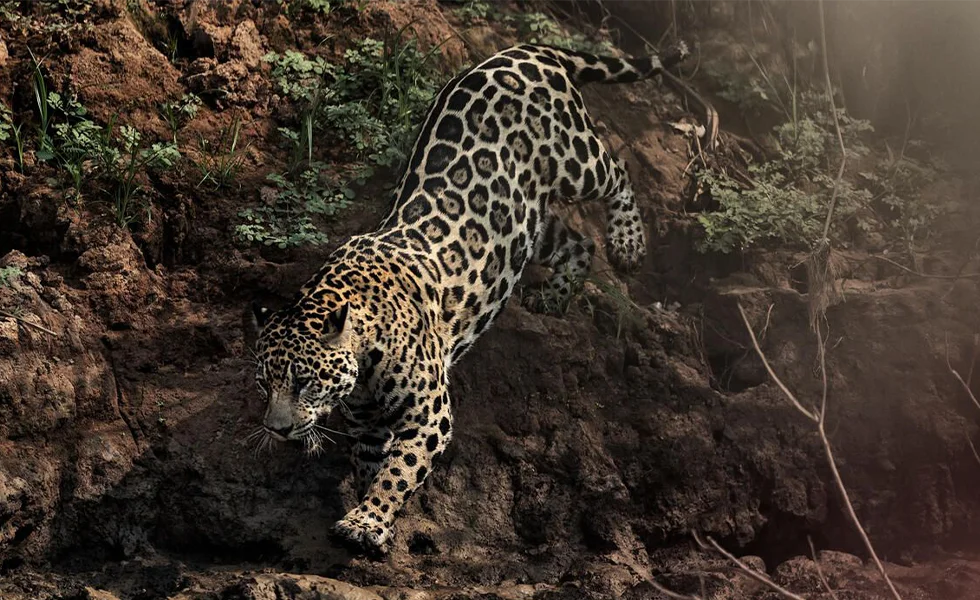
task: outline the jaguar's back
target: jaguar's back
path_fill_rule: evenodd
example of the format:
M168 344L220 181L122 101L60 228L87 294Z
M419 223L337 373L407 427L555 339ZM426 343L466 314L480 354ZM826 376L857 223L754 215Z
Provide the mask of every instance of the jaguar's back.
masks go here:
M549 200L609 199L610 256L617 265L629 269L639 265L645 248L643 230L626 171L610 156L597 136L577 86L589 82L628 82L647 77L662 69L658 58L627 60L592 56L549 47L525 45L505 50L454 78L439 94L423 124L407 169L396 192L395 206L379 230L393 230L395 236L404 234L437 260L440 275L442 319L455 362L501 311L530 259L555 269L551 299L566 302L575 279L587 273L593 243L556 220L548 210Z

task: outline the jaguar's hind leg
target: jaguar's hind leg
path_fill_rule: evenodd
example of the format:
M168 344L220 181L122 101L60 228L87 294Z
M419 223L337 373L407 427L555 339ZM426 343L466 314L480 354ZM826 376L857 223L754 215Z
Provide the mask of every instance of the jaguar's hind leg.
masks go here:
M576 159L567 159L564 165L560 165L557 175L561 196L570 201L587 200L601 200L605 205L607 221L607 254L613 267L620 271L629 272L635 271L643 262L646 252L645 230L628 171L625 167L625 162L613 156L594 133L589 131L572 140L572 146L581 150Z
M642 263L646 254L646 243L644 226L635 197L630 177L624 163L613 158L605 193L603 199L606 205L607 219L607 254L612 265L617 269L628 273L636 270Z
M556 313L565 311L573 295L581 285L589 272L595 249L593 240L572 229L555 214L549 211L543 228L535 244L532 263L552 268L552 275L542 288L525 296L524 301L525 306L534 311Z

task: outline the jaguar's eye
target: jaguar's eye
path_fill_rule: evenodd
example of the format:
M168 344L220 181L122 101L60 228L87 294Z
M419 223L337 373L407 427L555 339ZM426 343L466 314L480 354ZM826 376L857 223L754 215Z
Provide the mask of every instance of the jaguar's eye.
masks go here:
M298 376L294 378L294 386L297 392L301 392L305 390L312 382L312 378L304 376Z

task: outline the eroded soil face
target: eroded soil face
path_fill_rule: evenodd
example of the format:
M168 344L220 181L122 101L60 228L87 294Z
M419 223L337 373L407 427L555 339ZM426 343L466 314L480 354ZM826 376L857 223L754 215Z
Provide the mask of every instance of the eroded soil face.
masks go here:
M669 124L688 115L679 99L654 82L586 90L586 101L612 149L627 159L650 229L651 257L636 278L621 282L597 259L597 280L563 317L530 315L515 300L453 374L457 431L451 449L400 518L394 551L381 563L352 556L328 543L325 531L354 501L344 436L318 458L286 445L256 456L247 440L262 414L241 319L248 299L285 301L345 235L368 230L387 207L383 173L341 219L324 225L331 243L298 251L260 251L235 244L230 230L240 208L259 199L265 175L285 161L276 141L276 101L261 57L270 50L318 47L324 56L342 55L346 39L414 22L421 46L432 48L463 26L451 11L435 3L378 3L322 22L259 3L151 3L143 8L156 18L140 22L120 3L102 2L83 18L95 26L52 36L51 80L70 83L94 116L104 121L116 114L148 135L170 136L156 106L188 91L201 93L206 105L178 134L178 142L218 133L240 114L250 143L235 192L201 190L190 173L177 170L152 181L153 217L128 231L115 226L97 203L66 201L43 164L21 174L8 154L0 168L0 267L16 267L24 274L0 289L0 308L19 317L0 319L0 592L2 598L656 598L651 576L679 591L719 598L769 598L768 592L714 555L692 551L689 533L696 529L807 597L825 597L806 537L820 550L819 565L842 599L888 597L843 512L813 428L790 407L749 347L736 304L742 303L774 368L809 406L821 397L819 363L804 296L779 274L797 257L753 255L737 260L695 253L693 217L684 214L689 146ZM828 312L828 432L858 513L905 598L969 598L980 594L980 567L975 560L980 468L970 449L978 414L947 369L946 357L965 374L973 364L972 333L978 324L976 280L903 280L886 271L851 280L847 301ZM5 31L0 77L15 112L31 114L29 31ZM974 231L973 184L959 180L939 189L964 208L947 226L949 265L964 260L954 249ZM510 41L488 26L441 46L442 66L450 70ZM600 240L603 227L600 207L579 207L572 218ZM176 39L174 61L159 50L168 35Z

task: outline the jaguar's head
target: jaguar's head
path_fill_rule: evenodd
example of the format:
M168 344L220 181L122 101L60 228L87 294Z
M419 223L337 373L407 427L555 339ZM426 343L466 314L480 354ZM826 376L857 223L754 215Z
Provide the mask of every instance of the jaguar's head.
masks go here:
M253 304L253 325L257 334L255 346L256 368L255 383L267 401L261 429L254 434L262 446L272 440L298 440L304 442L308 451L318 451L329 430L318 424L318 420L326 417L351 394L355 387L358 375L358 362L353 348L348 320L348 304L331 312L286 310L275 313Z

